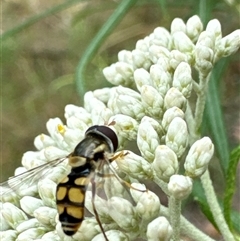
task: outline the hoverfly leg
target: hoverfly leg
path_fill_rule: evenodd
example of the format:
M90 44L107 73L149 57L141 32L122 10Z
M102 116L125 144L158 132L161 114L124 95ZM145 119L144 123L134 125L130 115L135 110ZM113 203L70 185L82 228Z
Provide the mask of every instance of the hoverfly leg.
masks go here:
M92 205L94 214L96 219L98 223L102 233L106 241L109 241L107 237L101 222L97 211L96 209L95 202L96 188L96 184L93 178L91 182L92 186Z

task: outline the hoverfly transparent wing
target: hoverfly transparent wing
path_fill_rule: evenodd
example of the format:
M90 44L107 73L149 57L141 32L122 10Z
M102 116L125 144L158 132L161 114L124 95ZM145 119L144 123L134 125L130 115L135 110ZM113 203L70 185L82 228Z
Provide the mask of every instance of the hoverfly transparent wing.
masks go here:
M67 172L66 167L59 165L62 163L68 158L66 157L63 158L59 158L31 169L16 176L11 177L6 181L0 184L0 201L5 202L12 202L16 203L17 197L22 196L28 195L32 196L36 194L37 192L37 184L40 179L45 177L50 174L50 178L57 182L59 178L63 178L62 177L54 176L54 173L56 173L56 168L65 168L66 172ZM64 170L61 172L64 173Z

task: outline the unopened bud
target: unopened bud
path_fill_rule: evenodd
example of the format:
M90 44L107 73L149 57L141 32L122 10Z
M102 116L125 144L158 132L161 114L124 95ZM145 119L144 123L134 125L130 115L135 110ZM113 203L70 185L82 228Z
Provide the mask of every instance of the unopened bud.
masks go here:
M147 116L148 115L159 119L162 117L163 111L163 98L155 88L149 85L143 85L141 89L142 103L144 108L145 108Z
M172 21L171 26L171 34L173 34L177 32L181 32L180 31L185 33L186 31L186 26L184 22L181 18L176 18Z
M170 124L167 131L166 138L166 145L172 149L176 154L178 158L182 156L186 149L188 145L188 131L186 123L183 119L179 117L175 117Z
M186 175L192 178L196 178L199 177L207 170L209 162L211 159L213 155L214 151L214 146L210 138L208 137L203 137L203 138L195 142L191 147L187 155L184 165L185 171L186 171Z
M187 100L186 99L184 96L177 88L173 87L167 91L167 92L164 98L164 105L165 109L168 109L175 106L185 111L186 107Z
M147 235L148 241L168 241L171 239L173 231L171 226L167 219L164 217L158 217L148 224L147 231Z
M154 162L153 160L152 166L156 174L156 176L163 180L163 181L168 182L169 179L172 175L177 173L179 168L178 161L176 154L167 146L163 145L161 145L156 148Z
M177 67L174 73L172 86L176 88L183 94L185 98L189 98L191 96L192 86L192 82L193 82L192 78L191 69L188 63L184 62L181 62Z
M187 35L191 38L192 41L195 41L203 29L203 25L200 18L196 15L195 15L188 19L188 20L186 24L186 31Z
M184 119L184 112L180 109L178 107L174 106L175 107L172 107L166 110L166 111L163 116L162 121L162 126L165 130L166 132L167 130L169 126L169 125L175 117L179 117L183 119Z
M173 195L173 197L179 200L182 200L187 198L191 192L192 190L192 180L190 177L181 175L174 175L172 176L171 176L168 184L168 188L169 192Z
M154 158L154 152L156 148L160 143L160 140L157 133L154 129L150 122L146 122L148 121L145 121L141 122L138 129L137 144L140 151L143 157L150 162L152 162Z
M141 89L143 85L150 85L152 84L152 80L151 80L149 72L142 68L140 69L138 69L134 71L134 79L136 84L139 91L141 92Z
M130 151L125 151L127 152L119 156L116 160L117 165L119 166L120 170L128 174L134 178L140 179L143 178L151 179L153 174L152 173L152 169L150 164L142 157L137 155Z
M109 212L110 215L115 222L122 228L128 231L133 231L138 228L138 224L137 215L135 212L134 208L130 202L125 199L118 197L113 197L108 200Z

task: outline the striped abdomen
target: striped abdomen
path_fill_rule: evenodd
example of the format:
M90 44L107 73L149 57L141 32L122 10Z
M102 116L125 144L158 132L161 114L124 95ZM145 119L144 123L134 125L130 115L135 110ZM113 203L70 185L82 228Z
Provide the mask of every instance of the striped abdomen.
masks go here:
M71 172L63 181L58 184L57 188L56 199L57 207L59 215L59 220L62 224L62 228L65 234L71 236L76 233L82 222L84 218L84 208L85 194L88 183L89 185L91 169L88 163L85 163L85 165L73 168Z

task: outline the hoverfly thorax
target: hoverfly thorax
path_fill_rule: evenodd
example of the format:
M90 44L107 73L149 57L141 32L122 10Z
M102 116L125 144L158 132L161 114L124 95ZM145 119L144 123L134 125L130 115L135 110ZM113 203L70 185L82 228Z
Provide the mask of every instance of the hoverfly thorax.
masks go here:
M65 234L71 236L76 233L84 218L84 211L85 193L88 185L93 178L94 175L99 166L103 166L107 161L108 155L116 151L118 144L118 140L117 136L113 130L106 126L98 126L96 125L89 128L85 133L85 137L76 147L73 152L69 157L69 164L72 168L72 169L68 176L65 178L58 184L56 196L57 202L57 207L59 215L59 219L62 225L63 230Z

